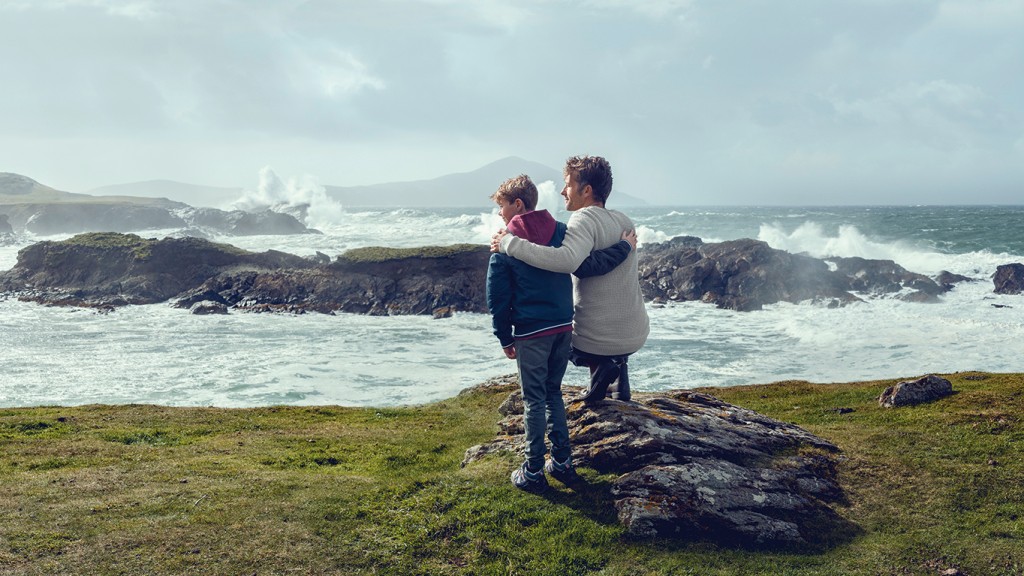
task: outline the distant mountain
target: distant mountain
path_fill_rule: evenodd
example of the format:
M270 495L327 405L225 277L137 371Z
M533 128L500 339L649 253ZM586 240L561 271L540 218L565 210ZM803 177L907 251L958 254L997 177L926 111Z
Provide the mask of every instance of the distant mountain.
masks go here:
M125 195L138 197L167 198L175 200L199 207L208 207L221 208L240 198L244 193L244 188L218 187L190 184L167 180L152 180L148 181L110 185L92 189L88 193L99 195Z
M346 206L418 207L429 206L460 207L490 206L492 202L489 198L501 183L511 177L526 173L537 185L549 180L554 182L557 190L561 190L563 182L561 171L542 164L515 157L507 157L470 172L451 174L432 179L349 187L325 186L328 195ZM644 200L616 191L611 196L610 207L647 204Z
M106 195L101 196L61 191L42 184L28 177L12 173L0 173L0 205L43 204L64 204L68 203L91 204L119 204L123 203L164 208L181 208L186 206L181 203L173 202L165 198L147 198L126 196Z
M47 187L30 178L18 174L2 172L0 175L0 198L15 200L19 198L34 194L44 194L51 191L56 192L51 188Z
M240 210L225 211L210 207L196 207L162 197L151 197L116 195L92 195L59 191L20 174L0 173L0 215L5 233L9 227L14 233L29 232L41 235L48 235L87 232L120 232L180 228L182 235L205 235L209 233L220 233L232 235L283 234L314 233L294 216L267 210L249 212ZM125 185L106 189L116 191L156 191L140 186ZM183 191L206 190L210 188L180 184Z

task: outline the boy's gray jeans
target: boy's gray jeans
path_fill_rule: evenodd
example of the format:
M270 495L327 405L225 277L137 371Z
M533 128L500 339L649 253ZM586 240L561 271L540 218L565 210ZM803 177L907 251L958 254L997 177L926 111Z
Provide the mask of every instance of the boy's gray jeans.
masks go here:
M551 445L551 456L559 462L564 462L571 454L564 402L561 391L561 384L567 365L570 351L571 331L537 338L517 340L515 344L519 376L524 402L524 424L526 440L525 452L529 471L538 471L543 469L546 450L544 438L545 430Z

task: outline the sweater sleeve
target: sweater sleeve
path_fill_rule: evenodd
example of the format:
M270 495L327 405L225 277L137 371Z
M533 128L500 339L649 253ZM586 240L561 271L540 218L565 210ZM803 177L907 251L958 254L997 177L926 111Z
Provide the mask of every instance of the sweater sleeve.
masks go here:
M628 256L632 249L631 245L626 240L620 240L619 242L605 249L593 251L573 273L577 278L584 278L603 275L611 271L624 261Z
M492 316L492 322L493 332L504 348L514 343L512 325L512 302L513 294L512 277L507 257L499 254L492 254L489 260L486 282L486 297L488 308Z
M510 234L503 236L500 245L501 251L532 266L546 270L562 273L572 273L579 267L595 248L596 234L593 221L584 214L574 213L567 222L566 233L561 246L555 247L537 245Z

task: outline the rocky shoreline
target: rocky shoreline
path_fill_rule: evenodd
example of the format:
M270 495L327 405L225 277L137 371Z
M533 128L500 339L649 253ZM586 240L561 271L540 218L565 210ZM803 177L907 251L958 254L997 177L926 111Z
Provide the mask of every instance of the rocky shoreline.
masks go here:
M124 305L166 302L201 313L224 313L230 310L261 312L344 312L374 315L427 314L442 317L457 311L486 313L485 280L488 257L487 246L470 244L406 249L366 248L347 252L333 259L323 253L307 258L272 250L258 254L196 237L145 239L133 234L87 232L60 242L46 241L23 248L13 269L0 273L0 295L43 304L111 309ZM667 242L643 245L639 252L639 277L646 300L659 304L677 301L701 301L731 310L752 311L777 302L803 303L837 307L873 298L895 298L915 302L935 302L958 283L980 280L944 272L933 278L907 270L892 261L857 258L816 258L774 249L761 240L743 239L708 244L696 237L678 237ZM1024 293L1024 264L1001 265L993 277L995 293L1016 294Z

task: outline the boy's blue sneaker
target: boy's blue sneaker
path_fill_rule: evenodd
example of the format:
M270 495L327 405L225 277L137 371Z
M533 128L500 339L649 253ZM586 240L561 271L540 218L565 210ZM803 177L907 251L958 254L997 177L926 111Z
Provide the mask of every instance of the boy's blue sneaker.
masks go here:
M549 486L543 471L530 472L525 461L521 467L512 472L511 477L511 481L516 487L526 491L536 493L543 492Z
M562 463L557 462L554 458L548 459L545 464L544 471L567 486L577 483L582 479L576 472L572 464L571 456Z

